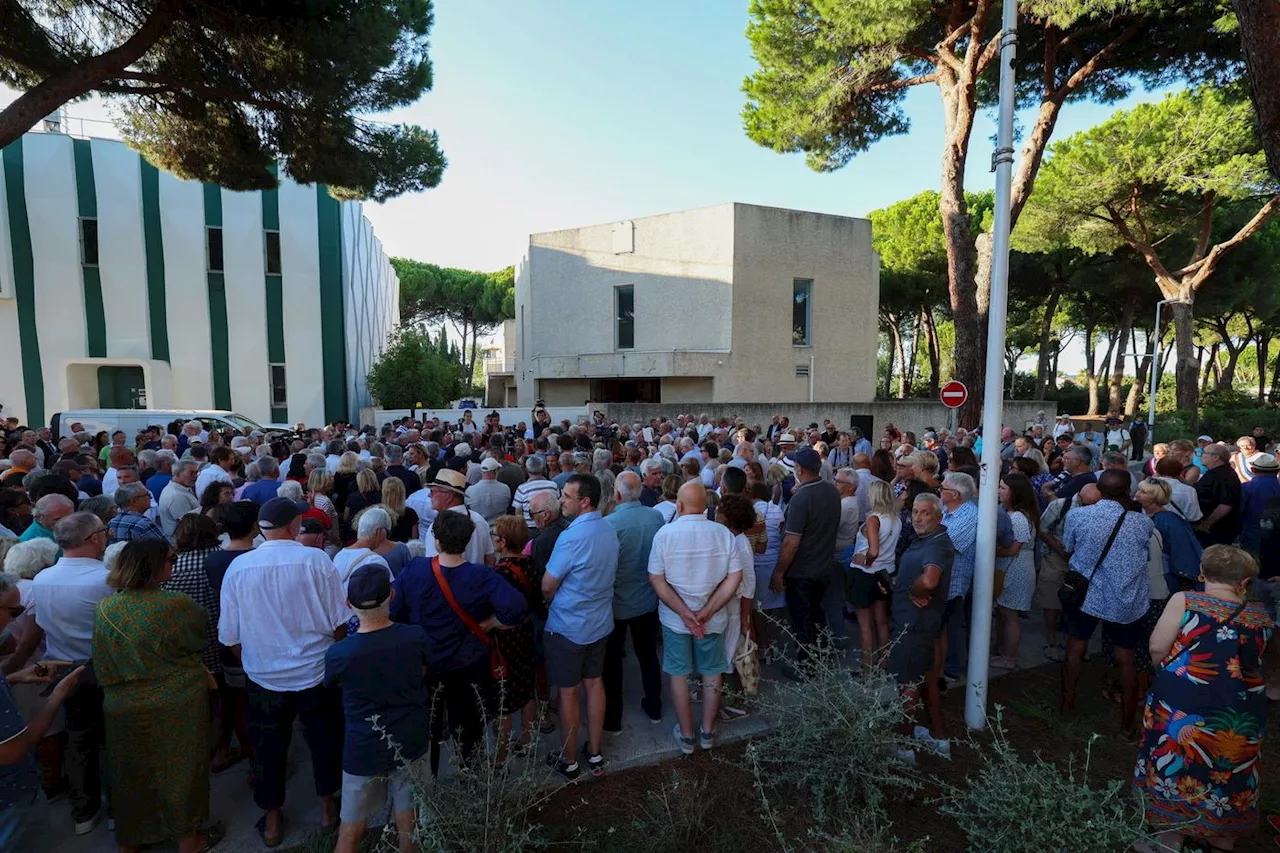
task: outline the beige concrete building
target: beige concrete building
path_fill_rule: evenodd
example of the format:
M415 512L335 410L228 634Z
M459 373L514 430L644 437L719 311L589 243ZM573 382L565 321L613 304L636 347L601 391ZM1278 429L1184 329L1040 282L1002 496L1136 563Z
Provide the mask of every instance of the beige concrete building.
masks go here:
M861 401L874 399L878 326L879 266L867 220L734 203L532 236L516 275L514 341L504 349L521 407L543 398L548 405L580 405L585 401L608 403L816 402ZM495 377L491 389L506 388L506 377Z

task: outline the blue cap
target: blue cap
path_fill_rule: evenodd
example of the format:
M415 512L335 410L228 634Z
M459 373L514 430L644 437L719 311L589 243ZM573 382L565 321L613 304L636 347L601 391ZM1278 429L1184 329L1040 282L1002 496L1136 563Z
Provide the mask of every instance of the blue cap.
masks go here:
M347 600L353 608L361 610L374 608L382 604L389 598L391 591L391 577L389 569L382 563L369 563L358 567L351 575L347 584Z
M258 517L259 527L265 530L281 529L287 527L291 522L309 509L309 505L304 501L294 501L288 498L278 497L271 499L264 503L259 511Z
M815 450L809 447L804 447L791 454L792 459L796 465L810 472L815 473L820 472L822 463L820 454Z

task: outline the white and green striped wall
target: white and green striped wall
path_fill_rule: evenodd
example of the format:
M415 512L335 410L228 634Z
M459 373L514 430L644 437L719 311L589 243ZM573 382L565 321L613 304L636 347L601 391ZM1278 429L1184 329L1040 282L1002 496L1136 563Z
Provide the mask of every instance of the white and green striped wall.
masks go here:
M359 408L370 405L364 377L398 318L398 280L359 203L336 202L323 186L303 186L283 178L278 191L238 192L180 179L156 169L120 141L31 132L0 151L0 341L8 363L0 368L0 400L6 413L32 424L46 423L54 412L69 408L114 407L143 402L150 408L231 409L261 422L304 422L311 425L355 417Z

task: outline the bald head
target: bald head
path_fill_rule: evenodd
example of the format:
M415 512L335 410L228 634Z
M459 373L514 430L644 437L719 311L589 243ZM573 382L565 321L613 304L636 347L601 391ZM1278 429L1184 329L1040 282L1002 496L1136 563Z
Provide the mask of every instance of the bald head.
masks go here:
M555 521L560 516L560 501L557 493L551 490L543 490L535 493L529 501L529 511L530 517L538 527L543 527Z
M677 497L677 514L682 515L695 515L705 513L707 501L705 488L702 484L700 479L695 479L687 482L680 488Z
M1095 483L1089 483L1082 487L1079 492L1079 499L1080 505L1085 506L1091 505L1096 503L1102 498L1101 493L1098 487Z
M854 469L870 469L870 456L865 453L857 453L853 457L852 462Z
M625 471L617 476L615 484L616 499L618 503L627 503L640 500L642 491L642 481L636 473L629 471Z

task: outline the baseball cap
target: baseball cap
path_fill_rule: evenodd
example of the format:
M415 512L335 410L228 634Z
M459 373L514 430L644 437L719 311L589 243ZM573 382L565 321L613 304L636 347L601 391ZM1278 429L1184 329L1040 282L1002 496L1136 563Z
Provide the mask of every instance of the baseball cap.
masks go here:
M455 455L460 456L469 456L472 450L467 442L461 442L455 445L454 450Z
M791 454L791 457L797 466L811 472L815 473L820 471L822 462L821 458L818 452L808 447L804 447Z
M1202 441L1212 443L1214 441L1212 437L1208 435L1200 435L1197 439L1197 441Z
M347 598L352 607L359 610L371 609L382 604L391 596L391 577L388 568L384 565L373 563L360 566L352 573L347 583Z
M323 525L319 519L312 517L303 519L300 532L308 534L323 534L325 530Z
M498 460L491 458L485 458L480 464L480 468L482 472L490 472L500 470L502 466Z
M303 501L294 501L288 498L278 497L269 500L263 504L258 514L259 527L265 530L280 529L286 527L296 518L308 510L308 504Z

